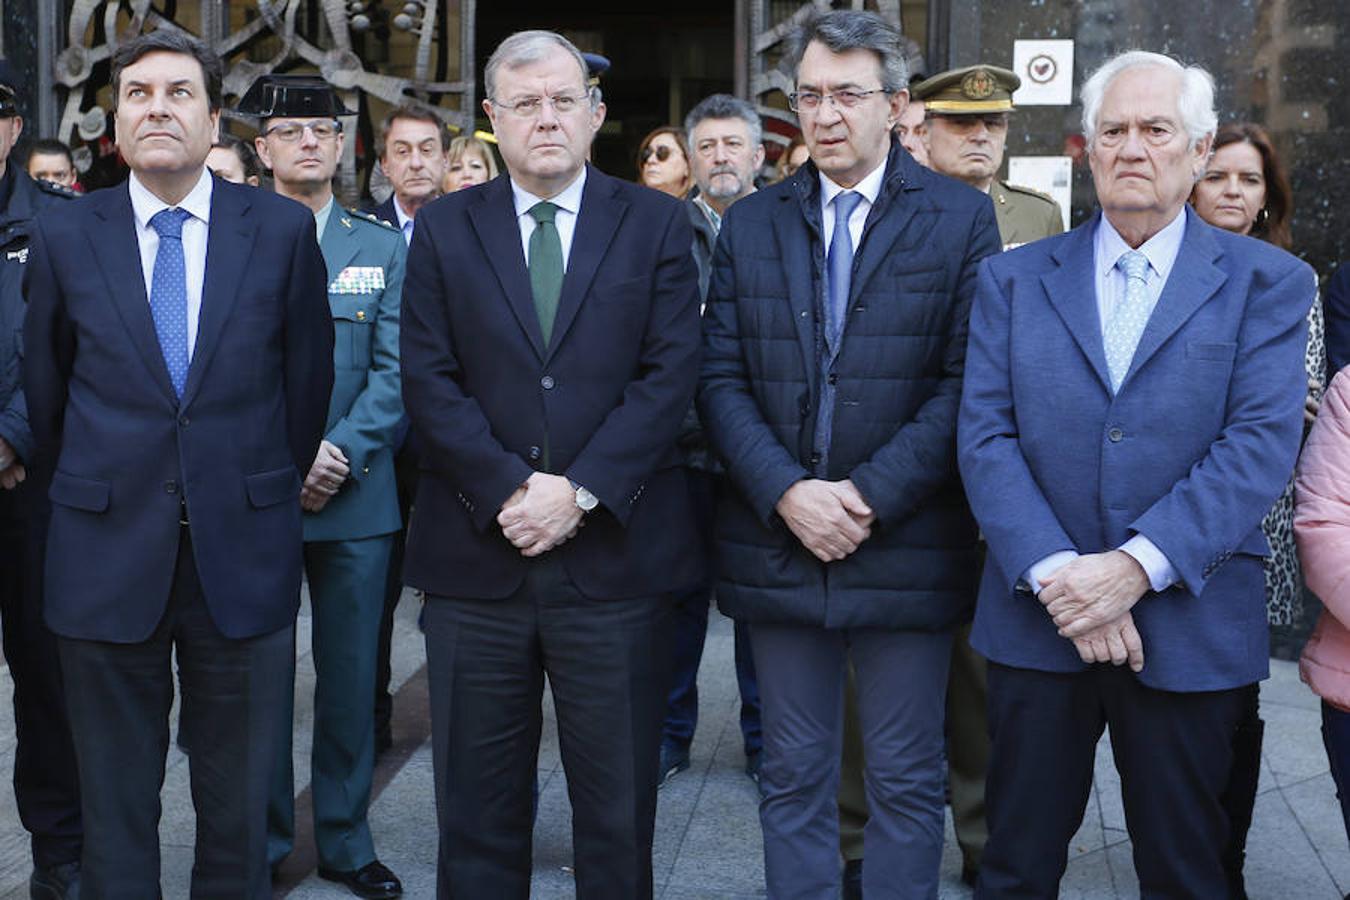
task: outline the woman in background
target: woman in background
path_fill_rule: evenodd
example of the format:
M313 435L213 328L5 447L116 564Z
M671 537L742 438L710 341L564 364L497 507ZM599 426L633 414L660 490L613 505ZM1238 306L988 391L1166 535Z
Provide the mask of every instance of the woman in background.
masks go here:
M449 193L486 182L499 175L494 153L487 142L475 136L461 135L452 140L447 152L448 167L443 186L444 192Z
M682 131L672 126L661 126L647 134L641 143L637 158L638 177L639 183L681 199L686 197L692 184L692 178L686 141Z
M220 137L208 153L205 163L208 169L214 174L229 182L248 185L256 187L260 185L261 168L253 148L246 142L228 133L221 133Z
M780 181L792 176L809 158L809 152L800 133L798 132L780 155L776 164L776 173L775 182Z

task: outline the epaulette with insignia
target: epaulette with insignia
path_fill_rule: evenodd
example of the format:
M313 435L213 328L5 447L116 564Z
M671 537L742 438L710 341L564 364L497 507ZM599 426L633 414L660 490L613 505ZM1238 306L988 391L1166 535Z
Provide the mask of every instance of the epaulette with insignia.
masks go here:
M379 218L372 213L364 212L355 208L344 207L344 210L351 216L365 220L385 228L401 234L401 230L398 226Z

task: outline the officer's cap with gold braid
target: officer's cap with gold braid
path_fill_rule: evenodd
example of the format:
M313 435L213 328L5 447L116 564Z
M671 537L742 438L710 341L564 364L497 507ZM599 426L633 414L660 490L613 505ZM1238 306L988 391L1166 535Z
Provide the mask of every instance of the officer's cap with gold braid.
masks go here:
M940 73L912 86L910 92L913 99L924 101L926 111L942 115L973 115L1013 111L1012 93L1020 87L1021 79L1012 71L991 65L977 65Z

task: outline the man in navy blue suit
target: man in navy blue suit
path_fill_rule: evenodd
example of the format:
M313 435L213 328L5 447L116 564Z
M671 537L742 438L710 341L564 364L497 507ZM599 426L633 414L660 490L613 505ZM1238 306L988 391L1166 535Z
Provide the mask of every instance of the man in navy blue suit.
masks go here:
M159 894L158 824L176 657L180 675L182 725L192 735L191 782L197 817L193 896L270 897L265 804L301 586L301 481L318 449L333 381L333 331L326 296L326 275L311 213L295 202L212 178L203 163L218 133L222 65L205 44L160 30L123 44L111 60L117 143L132 172L127 184L89 195L37 220L26 277L25 378L31 423L40 458L52 460L44 614L57 638L80 774L85 828L82 885L85 897L153 897Z
M989 659L989 721L993 748L988 786L989 839L975 896L1054 898L1091 788L1096 743L1109 725L1142 897L1225 897L1229 890L1222 859L1229 821L1219 799L1229 777L1243 689L1269 674L1262 559L1269 551L1259 523L1287 482L1297 454L1306 388L1303 358L1312 277L1306 265L1268 244L1209 227L1185 203L1209 156L1216 120L1211 76L1156 53L1130 52L1108 61L1085 84L1083 121L1101 213L1076 229L985 261L977 284L959 432L960 459L968 495L989 546L971 643Z
M585 164L587 153L605 115L598 87L587 87L585 63L573 44L553 32L529 31L507 37L486 64L486 110L499 141L507 175L435 201L419 213L410 251L401 335L404 399L423 461L406 556L406 582L427 594L425 617L440 844L438 897L527 897L531 871L532 792L541 724L541 689L547 673L557 712L561 750L573 811L577 896L637 900L652 897L652 846L659 745L668 675L670 593L699 583L702 562L676 439L696 384L699 346L699 294L688 215L678 200L607 176Z

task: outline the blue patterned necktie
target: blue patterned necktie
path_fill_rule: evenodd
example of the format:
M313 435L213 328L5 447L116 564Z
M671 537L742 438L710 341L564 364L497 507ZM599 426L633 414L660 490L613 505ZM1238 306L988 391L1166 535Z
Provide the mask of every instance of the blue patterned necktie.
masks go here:
M1153 304L1147 288L1148 257L1137 250L1130 250L1120 256L1115 265L1125 274L1126 285L1123 299L1118 303L1104 329L1104 349L1113 393L1118 391L1129 369L1139 341L1152 311Z
M828 345L835 353L839 347L847 315L854 250L848 225L851 215L863 197L854 191L845 191L836 195L833 201L835 212L831 241L827 259L827 290L826 335Z
M151 289L149 300L156 333L176 395L181 399L188 369L187 298L186 272L181 228L191 214L181 208L163 209L151 218L150 224L160 238L153 270Z

